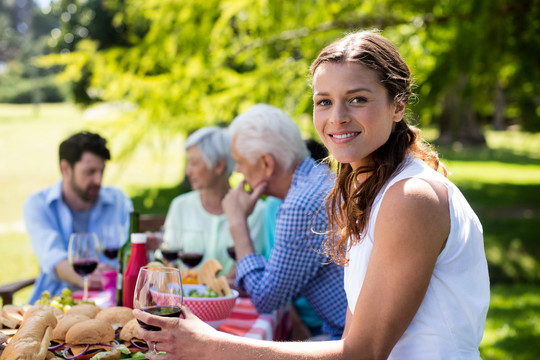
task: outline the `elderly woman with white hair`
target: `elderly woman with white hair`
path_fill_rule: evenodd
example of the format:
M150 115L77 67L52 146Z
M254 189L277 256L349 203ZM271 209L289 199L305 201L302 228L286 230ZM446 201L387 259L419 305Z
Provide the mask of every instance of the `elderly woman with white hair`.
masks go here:
M226 129L215 127L205 127L194 132L187 138L185 145L187 160L186 173L193 191L181 195L173 199L166 217L163 248L178 248L180 240L190 242L197 242L204 241L204 255L199 267L208 259L216 259L223 265L222 275L231 273L229 277L234 278L234 260L227 254L227 248L234 245L229 229L229 225L222 206L222 200L230 189L229 178L234 168L235 164L230 152L230 137ZM258 201L253 212L248 220L252 239L257 253L262 253L268 235L264 221L264 202ZM196 232L197 236L187 236Z

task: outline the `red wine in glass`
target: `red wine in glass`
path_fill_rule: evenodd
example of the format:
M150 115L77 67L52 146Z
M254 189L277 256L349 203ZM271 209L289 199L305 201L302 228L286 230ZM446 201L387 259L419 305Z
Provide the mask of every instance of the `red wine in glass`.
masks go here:
M106 257L111 260L111 264L115 267L114 259L116 259L118 255L118 251L123 243L125 239L125 234L123 225L118 224L107 224L102 226L99 238L103 252Z
M113 260L117 257L119 248L118 247L112 248L105 248L103 251L104 254L108 259Z
M233 246L229 246L231 247L227 247L227 252L230 257L234 260L236 261L236 256L235 247Z
M171 250L161 249L161 252L164 258L169 262L173 262L179 258L178 250Z
M141 310L150 314L155 315L166 317L180 317L181 311L179 307L175 306L150 306L152 307L142 308ZM137 320L140 326L145 329L151 331L159 331L162 329L155 326L149 325L139 320Z
M96 269L98 264L98 260L96 259L86 259L84 260L74 260L72 264L74 271L78 274L84 277L90 274Z
M83 301L88 301L88 274L92 273L96 268L98 263L100 248L97 235L94 233L73 233L70 237L68 247L68 260L75 272L83 277L83 288L84 290Z
M180 269L169 267L142 266L140 270L135 288L133 307L154 315L169 317L181 317L181 309L183 302L183 292ZM139 321L140 326L151 331L157 331L162 330L158 327Z
M192 268L196 266L202 261L204 254L202 253L187 253L181 252L179 256L183 263L190 268Z

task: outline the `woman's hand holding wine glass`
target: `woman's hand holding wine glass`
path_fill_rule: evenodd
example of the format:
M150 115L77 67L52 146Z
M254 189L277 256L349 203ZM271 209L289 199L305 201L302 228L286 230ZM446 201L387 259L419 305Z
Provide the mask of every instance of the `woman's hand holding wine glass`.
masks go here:
M177 268L149 266L145 266L140 269L135 289L134 298L134 308L139 309L150 314L166 317L180 317L182 311L183 295L181 276L180 272ZM161 331L159 327L149 325L139 320L141 327L147 330L154 331ZM155 349L149 344L150 350Z
M88 301L88 275L92 273L97 268L99 261L99 254L100 248L97 235L93 233L73 233L70 237L68 248L68 260L75 272L83 277L83 285L84 291L83 300Z

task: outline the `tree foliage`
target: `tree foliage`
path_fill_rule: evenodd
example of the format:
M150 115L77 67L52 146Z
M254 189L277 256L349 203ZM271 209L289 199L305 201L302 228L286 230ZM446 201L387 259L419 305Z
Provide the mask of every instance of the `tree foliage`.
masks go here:
M70 52L42 59L42 65L61 64L65 66L64 79L78 81L87 76L86 91L90 97L110 102L119 101L133 104L114 124L119 133L129 124L131 138L138 142L150 129L165 133L186 133L205 125L230 121L240 112L255 103L264 102L283 108L302 124L312 111L311 96L308 85L308 66L322 47L349 31L368 28L384 29L384 35L395 42L411 65L416 76L421 101L412 109L422 122L438 122L451 141L469 137L473 143L483 139L479 125L492 119L503 102L503 116L530 128L537 126L540 101L538 97L540 44L537 36L540 25L540 0L498 0L456 1L413 0L405 2L395 0L337 1L299 1L283 2L264 0L193 0L173 1L151 0L81 0L77 11L84 11L86 4L100 4L111 16L113 28L122 30L122 37L104 44L109 39L93 35L79 41Z
M0 102L28 103L34 101L63 101L63 95L55 83L52 75L56 69L39 69L32 62L33 57L48 53L47 40L48 35L58 22L54 16L42 13L33 1L11 0L0 1Z

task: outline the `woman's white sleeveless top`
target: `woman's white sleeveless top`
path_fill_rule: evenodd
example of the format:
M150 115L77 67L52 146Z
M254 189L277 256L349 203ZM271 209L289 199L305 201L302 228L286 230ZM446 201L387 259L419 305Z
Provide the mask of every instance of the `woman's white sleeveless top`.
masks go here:
M482 227L477 217L457 187L442 175L430 168L420 159L407 158L396 173L380 191L373 204L367 229L361 241L349 250L349 265L345 269L344 285L350 310L354 313L357 299L362 287L374 241L374 229L378 212L383 198L388 188L400 180L414 177L435 180L445 184L448 191L451 228L445 247L438 257L426 294L414 318L392 351L389 359L402 359L427 360L480 359L478 348L482 338L490 297L488 270L483 243Z

